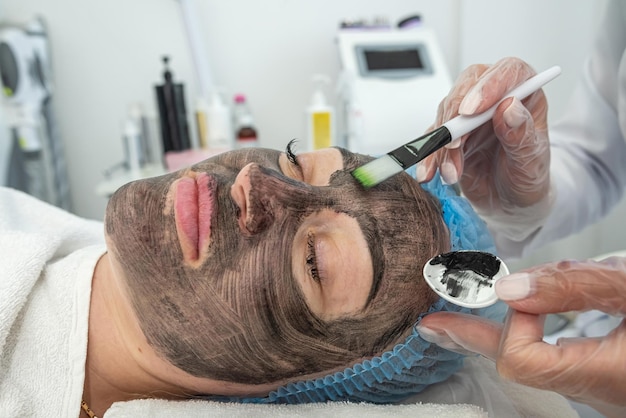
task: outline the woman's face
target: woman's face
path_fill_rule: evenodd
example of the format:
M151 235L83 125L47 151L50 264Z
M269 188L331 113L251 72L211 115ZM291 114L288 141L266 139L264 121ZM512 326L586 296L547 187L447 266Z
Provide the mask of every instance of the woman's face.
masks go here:
M130 183L113 194L106 211L106 233L110 254L124 282L143 331L151 345L173 364L193 375L231 381L266 382L319 372L377 352L394 340L434 299L418 276L427 258L443 250L448 237L441 239L442 221L428 195L418 187L411 188L408 176L395 176L379 189L364 190L350 175L350 171L370 158L335 148L297 155L264 149L248 149L221 154L180 172ZM424 207L427 213L401 214L398 209L415 212ZM406 206L405 201L418 201L417 209ZM371 321L383 321L382 327L371 326ZM412 230L406 237L397 235L403 230ZM424 229L423 237L408 239ZM412 306L399 312L404 304Z

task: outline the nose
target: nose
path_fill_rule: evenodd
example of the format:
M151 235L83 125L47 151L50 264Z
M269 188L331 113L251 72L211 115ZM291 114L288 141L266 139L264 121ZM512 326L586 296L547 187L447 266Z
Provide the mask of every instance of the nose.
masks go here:
M264 231L273 223L274 217L273 209L268 196L263 196L259 193L256 193L252 186L254 177L261 175L258 164L254 163L249 163L241 169L235 179L234 183L231 187L231 196L239 208L238 224L242 232L247 235L253 235Z

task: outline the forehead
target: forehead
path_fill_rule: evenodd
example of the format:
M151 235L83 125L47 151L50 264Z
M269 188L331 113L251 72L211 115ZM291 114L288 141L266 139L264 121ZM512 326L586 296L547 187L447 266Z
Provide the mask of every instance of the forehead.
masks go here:
M373 160L374 158L370 156L356 153L347 150L347 149L339 147L332 148L337 150L341 153L344 164L344 169L353 169L368 162Z

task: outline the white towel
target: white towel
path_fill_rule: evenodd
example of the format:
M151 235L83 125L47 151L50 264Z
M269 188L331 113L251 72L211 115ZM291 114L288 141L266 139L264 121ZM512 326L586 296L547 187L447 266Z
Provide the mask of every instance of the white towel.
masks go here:
M0 352L2 352L11 326L47 262L52 259L62 257L78 249L94 243L94 230L102 236L102 224L94 221L83 220L22 193L6 188L0 187L0 308Z
M0 187L0 417L76 416L79 411L84 378L90 286L94 265L104 250L102 223L84 220L16 191Z
M205 401L185 401L140 400L122 403L116 403L105 413L104 418L131 418L142 417L163 418L168 417L205 418L209 417L248 418L255 417L290 418L323 417L360 418L398 417L427 418L487 418L488 414L478 407L473 405L415 404L405 405L378 405L362 403L331 402L327 403L290 405L263 405L224 403Z

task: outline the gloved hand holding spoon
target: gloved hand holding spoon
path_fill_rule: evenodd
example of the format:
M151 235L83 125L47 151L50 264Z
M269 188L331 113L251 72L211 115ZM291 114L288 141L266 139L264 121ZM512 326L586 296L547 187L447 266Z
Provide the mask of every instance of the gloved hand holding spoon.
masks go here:
M424 268L426 279L441 285L443 276L431 273L436 270L449 274L444 285L450 282L450 277L464 286L446 299L463 303L468 307L484 306L484 300L489 299L493 304L499 297L511 307L503 325L472 315L444 312L433 313L422 319L417 328L423 338L453 351L478 353L496 362L498 371L503 377L526 385L558 392L573 400L588 404L607 416L626 416L626 322L622 322L606 336L597 338L561 338L555 346L543 341L545 314L596 309L612 315L624 316L626 312L626 258L611 257L601 261L565 261L542 265L509 275L505 274L489 276L494 271L493 256L485 253L476 253L474 262L455 257L453 252L444 257L436 256L433 261L442 262L440 266L428 263ZM493 296L475 297L481 290L493 288ZM465 271L458 267L465 265ZM437 291L444 298L444 293Z

